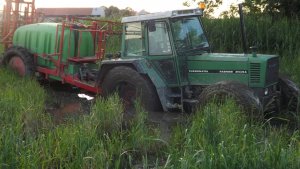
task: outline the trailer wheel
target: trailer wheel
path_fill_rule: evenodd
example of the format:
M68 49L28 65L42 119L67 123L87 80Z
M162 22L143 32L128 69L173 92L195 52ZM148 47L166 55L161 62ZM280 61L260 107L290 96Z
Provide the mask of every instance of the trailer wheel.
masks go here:
M261 120L263 120L262 106L260 101L258 97L254 94L253 90L252 90L245 85L237 82L231 81L223 81L206 87L200 95L198 99L200 108L201 108L205 107L208 103L212 101L216 101L218 103L222 103L224 102L226 98L231 98L235 100L236 102L245 113L249 116L254 119Z
M35 72L34 59L32 55L24 48L15 46L10 48L4 53L2 64L10 68L22 77L27 76L32 76Z
M296 112L298 109L298 100L300 92L299 89L295 83L287 77L285 76L280 76L279 79L279 84L281 92L281 108L292 112Z
M139 98L143 107L149 111L157 111L161 109L161 105L154 87L149 81L149 80L140 75L138 72L131 68L126 66L119 66L110 70L105 77L102 84L103 91L103 95L106 97L116 92L122 100L126 110L134 110L135 100Z

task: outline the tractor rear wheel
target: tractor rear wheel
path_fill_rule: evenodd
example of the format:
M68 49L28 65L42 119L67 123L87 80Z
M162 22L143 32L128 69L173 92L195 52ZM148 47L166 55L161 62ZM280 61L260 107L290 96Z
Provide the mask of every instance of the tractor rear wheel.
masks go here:
M161 105L154 87L149 80L142 76L138 72L131 68L126 66L119 66L110 70L105 77L102 84L103 94L106 97L116 92L122 100L123 103L126 110L124 111L129 111L134 110L135 104L136 99L140 99L141 104L146 110L151 111L157 111L161 109Z
M216 101L218 103L224 103L225 99L228 98L232 98L236 103L242 110L243 111L247 113L247 116L249 116L254 119L261 120L263 120L262 106L260 101L258 97L254 94L253 90L249 88L245 85L237 82L231 81L223 81L206 87L200 95L198 99L200 108L201 108L205 107L208 103L212 101Z
M35 71L34 60L33 55L28 52L25 48L15 46L8 49L4 54L2 64L3 62L3 65L7 66L14 71L19 75L22 77L26 76L30 76L34 75Z

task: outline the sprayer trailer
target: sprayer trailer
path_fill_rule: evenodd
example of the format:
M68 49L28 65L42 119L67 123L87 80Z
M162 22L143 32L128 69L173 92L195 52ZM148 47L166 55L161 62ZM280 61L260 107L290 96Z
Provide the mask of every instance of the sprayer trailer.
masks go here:
M192 9L188 10L178 10L123 18L122 23L118 23L109 21L89 20L86 25L81 24L75 20L61 23L43 23L31 24L19 27L15 32L13 38L13 45L4 52L3 64L11 68L22 76L37 76L41 78L65 82L82 89L105 96L117 92L127 108L133 107L135 99L139 97L142 104L148 111L155 111L159 110L189 112L198 106L203 106L213 99L221 100L227 97L232 97L246 112L250 112L257 116L262 116L266 113L273 113L285 108L295 112L298 108L298 101L299 89L293 82L286 78L279 76L279 60L277 55L256 54L256 52L240 54L218 53L211 53L210 45L204 30L201 18L203 14L203 9ZM106 40L112 36L120 36L121 44L121 50L119 54L105 56Z

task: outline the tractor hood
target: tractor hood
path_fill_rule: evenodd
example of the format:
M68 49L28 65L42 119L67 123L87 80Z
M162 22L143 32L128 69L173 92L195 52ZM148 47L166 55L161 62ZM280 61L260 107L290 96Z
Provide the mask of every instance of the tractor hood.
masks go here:
M218 61L233 61L238 62L236 61L241 61L258 60L263 60L265 61L271 58L277 57L279 56L273 55L259 54L255 54L255 56L252 54L240 54L222 53L204 53L200 55L190 56L188 56L188 60L198 60L205 61L203 60Z
M254 54L236 54L214 53L205 53L201 55L191 56L187 56L188 79L189 83L193 85L209 85L220 81L229 80L239 81L252 87L259 87L267 85L271 83L277 82L279 65L278 67L278 57L274 55Z
M236 54L220 53L204 53L204 54L193 56L188 56L188 60L198 60L205 61L203 60L218 61L247 61L249 58L249 56L244 54Z

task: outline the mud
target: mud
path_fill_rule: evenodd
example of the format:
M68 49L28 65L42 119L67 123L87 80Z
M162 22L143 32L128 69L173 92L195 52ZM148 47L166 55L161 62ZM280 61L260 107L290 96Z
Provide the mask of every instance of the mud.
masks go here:
M178 124L186 123L187 116L184 114L176 112L149 112L148 115L148 122L155 124L160 130L161 138L162 139L166 141L168 141L170 138L172 130L172 128Z
M96 96L92 94L84 92L77 88L75 88L67 84L63 84L56 82L40 82L42 87L44 87L46 91L48 96L46 100L46 112L50 114L53 118L53 121L58 125L64 123L70 119L79 117L81 115L85 114L89 114L94 100L88 100L87 98ZM172 127L179 123L182 123L186 120L185 115L175 112L170 113L164 112L149 112L148 114L147 123L153 124L160 129L161 139L165 140L169 140L171 132ZM89 97L80 98L79 96L83 97L82 94Z
M83 114L88 114L90 113L90 109L93 102L93 100L88 100L85 98L81 98L77 95L82 94L90 95L92 94L82 92L78 89L66 84L63 84L55 82L41 82L41 87L42 85L45 89L47 93L46 106L46 112L50 114L53 118L53 120L56 124L60 124L65 122L66 121L71 118L75 118Z

